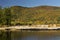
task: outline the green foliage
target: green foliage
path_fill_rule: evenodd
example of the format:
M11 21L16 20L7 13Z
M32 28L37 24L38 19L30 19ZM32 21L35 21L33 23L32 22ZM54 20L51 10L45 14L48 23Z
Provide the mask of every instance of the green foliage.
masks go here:
M11 14L10 9L6 8L5 7L5 12L3 13L5 13L6 25L10 25L11 23Z
M33 24L31 25L36 24L60 24L60 7L46 6L42 6L29 8L25 7L17 6L13 6L9 8L3 8L5 9L0 8L0 25L18 25L18 24L22 25L26 25Z

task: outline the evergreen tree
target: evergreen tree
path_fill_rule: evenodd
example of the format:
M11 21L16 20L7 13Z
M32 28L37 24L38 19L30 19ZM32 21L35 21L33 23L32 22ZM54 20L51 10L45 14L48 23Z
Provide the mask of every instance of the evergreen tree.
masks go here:
M11 13L9 8L5 8L5 13L6 21L6 25L10 26L11 24Z

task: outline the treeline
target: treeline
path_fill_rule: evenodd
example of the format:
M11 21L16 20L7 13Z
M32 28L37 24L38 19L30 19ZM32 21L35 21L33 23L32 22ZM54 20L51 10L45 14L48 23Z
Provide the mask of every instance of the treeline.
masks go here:
M9 25L7 26L18 25L31 25L44 24L60 24L60 7L46 6L42 6L30 8L18 6L11 6L13 7L5 8L0 7L0 26L4 26Z
M4 26L12 24L11 23L11 13L10 8L4 8L0 7L0 26Z

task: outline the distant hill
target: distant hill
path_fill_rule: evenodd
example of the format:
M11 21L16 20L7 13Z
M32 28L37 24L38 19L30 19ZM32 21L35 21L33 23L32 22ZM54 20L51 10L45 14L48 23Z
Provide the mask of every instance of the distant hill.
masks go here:
M7 9L10 9L11 19L11 24L16 25L20 24L23 25L28 25L31 24L29 25L40 24L60 24L60 7L50 6L40 6L28 8L28 7L17 6L13 6ZM4 9L3 8L3 10L4 10Z

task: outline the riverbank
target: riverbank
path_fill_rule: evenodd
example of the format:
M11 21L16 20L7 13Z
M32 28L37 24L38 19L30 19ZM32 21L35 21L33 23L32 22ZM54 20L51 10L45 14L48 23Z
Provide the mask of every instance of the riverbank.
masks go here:
M60 27L54 27L56 26L51 27L43 26L12 26L8 27L0 27L0 30L9 30L13 31L20 30L25 30L28 31L26 30L32 31L36 31L47 30L60 30Z

